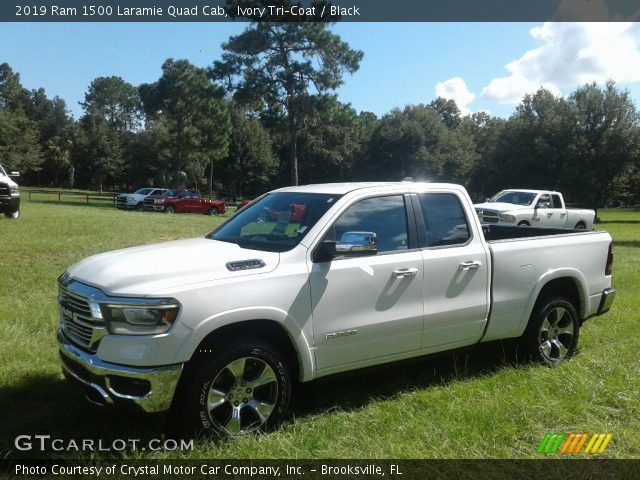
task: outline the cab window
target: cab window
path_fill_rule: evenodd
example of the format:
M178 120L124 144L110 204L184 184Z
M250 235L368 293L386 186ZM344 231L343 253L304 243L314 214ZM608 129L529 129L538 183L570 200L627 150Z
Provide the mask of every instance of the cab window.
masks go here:
M462 206L459 199L456 195L447 193L427 193L418 195L426 230L427 243L427 247L438 247L465 244L470 238L470 234L469 225Z
M379 253L399 251L408 249L408 238L407 219L404 199L402 195L375 197L362 200L349 207L335 224L328 237L335 236L334 240L339 241L348 232L372 232L376 234Z

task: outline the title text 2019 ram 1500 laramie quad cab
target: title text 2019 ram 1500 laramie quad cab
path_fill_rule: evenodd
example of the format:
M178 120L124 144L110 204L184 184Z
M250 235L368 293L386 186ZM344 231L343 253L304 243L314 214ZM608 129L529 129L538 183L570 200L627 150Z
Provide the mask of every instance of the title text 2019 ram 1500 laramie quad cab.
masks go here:
M284 188L265 195L246 206L206 237L149 245L95 255L72 266L59 278L60 327L57 336L64 373L84 386L88 399L101 404L132 403L147 411L164 411L171 407L203 430L230 435L278 425L289 407L293 381L310 381L322 376L499 339L521 337L524 347L537 359L551 366L574 354L582 321L608 311L616 292L611 288L612 240L607 232L529 228L480 224L465 189L455 184L403 183L326 184ZM304 206L304 213L293 221L291 205ZM260 214L279 208L278 216L265 220Z
M11 177L18 177L20 173L16 172L7 173L0 164L0 213L4 213L7 218L18 219L20 215L20 197L18 185L13 181Z
M481 222L492 223L503 223L521 226L530 226L560 228L593 229L595 218L595 211L587 209L567 209L562 194L556 191L536 190L511 190L502 190L484 203L474 205Z

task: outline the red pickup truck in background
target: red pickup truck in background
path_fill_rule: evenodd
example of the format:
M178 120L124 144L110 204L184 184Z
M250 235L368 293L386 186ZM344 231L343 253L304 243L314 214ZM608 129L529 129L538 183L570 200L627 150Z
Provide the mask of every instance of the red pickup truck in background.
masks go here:
M222 200L211 200L202 198L199 192L193 190L181 189L172 189L167 191L162 195L151 196L144 199L144 210L149 211L163 211L168 214L179 213L192 213L207 214L213 216L225 213L226 209L226 203Z

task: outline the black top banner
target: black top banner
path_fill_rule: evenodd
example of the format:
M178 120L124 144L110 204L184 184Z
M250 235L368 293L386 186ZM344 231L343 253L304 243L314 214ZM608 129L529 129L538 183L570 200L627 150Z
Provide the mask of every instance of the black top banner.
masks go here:
M395 0L334 0L330 1L292 0L60 0L6 0L0 3L0 21L5 22L208 22L231 21L280 21L403 22L454 22L590 21L595 22L640 21L640 0Z

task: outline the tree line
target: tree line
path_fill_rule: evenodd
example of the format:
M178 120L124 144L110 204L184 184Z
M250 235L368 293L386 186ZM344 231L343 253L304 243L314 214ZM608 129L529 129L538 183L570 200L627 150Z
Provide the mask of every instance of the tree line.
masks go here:
M82 116L76 120L70 116L63 98L48 98L43 89L29 90L21 86L20 77L7 63L0 65L0 162L6 169L22 171L22 184L34 186L125 190L147 185L193 187L251 197L269 189L290 184L367 180L399 180L407 176L425 180L453 182L465 185L474 199L482 199L505 187L559 189L572 202L598 207L612 203L636 204L639 191L640 116L630 94L613 83L583 85L566 97L557 97L545 89L526 95L509 118L500 118L484 112L463 116L454 101L438 98L432 102L396 108L379 118L371 112L359 112L334 95L346 75L356 73L363 55L330 31L328 23L277 23L253 22L223 45L223 55L208 68L198 68L186 60L166 59L157 82L135 86L116 76L95 78L84 95Z

